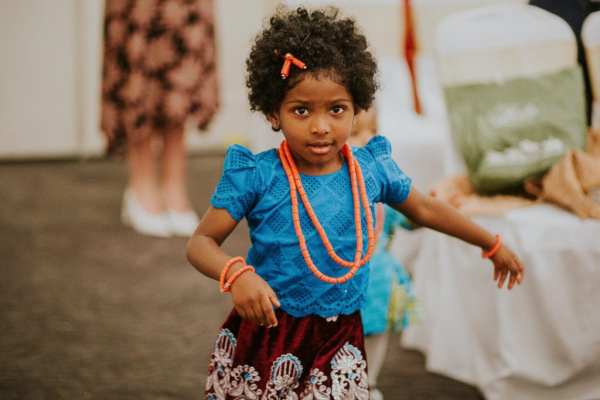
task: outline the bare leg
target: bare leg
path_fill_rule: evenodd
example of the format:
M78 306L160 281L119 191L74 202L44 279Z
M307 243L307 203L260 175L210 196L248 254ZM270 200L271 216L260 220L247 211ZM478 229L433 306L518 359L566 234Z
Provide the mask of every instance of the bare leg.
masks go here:
M153 148L152 137L149 136L140 141L129 141L127 148L127 158L129 170L129 187L137 200L147 212L158 214L163 211L163 207L159 189L156 167L156 159Z
M383 334L371 335L365 337L365 348L367 353L368 365L368 374L369 386L373 388L377 387L377 381L379 374L384 362L387 349L389 336L387 332Z
M191 210L186 184L187 176L187 157L184 139L184 131L183 126L172 130L165 135L164 143L162 167L162 186L165 205L168 210L179 212L185 212Z

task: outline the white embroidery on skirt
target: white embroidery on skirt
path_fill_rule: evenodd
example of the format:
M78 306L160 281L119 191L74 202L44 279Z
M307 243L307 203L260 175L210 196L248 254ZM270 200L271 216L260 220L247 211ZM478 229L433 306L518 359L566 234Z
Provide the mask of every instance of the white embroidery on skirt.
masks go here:
M296 356L289 353L281 356L276 359L271 368L271 374L270 379L265 388L265 392L262 399L265 400L298 400L298 395L293 391L299 387L299 382L303 369L301 362Z
M258 400L263 391L259 389L257 384L261 379L258 372L254 367L246 365L241 365L236 367L235 367L231 373L230 389L228 392L229 395L238 398L246 400Z
M205 391L214 390L214 394L207 396L211 400L224 400L230 388L230 376L233 359L237 341L232 332L227 329L222 329L218 335L214 350L209 363L209 368Z
M312 369L304 384L304 389L299 397L295 392L300 385L299 381L303 371L302 363L297 357L289 353L282 355L275 360L271 368L270 378L266 385L264 392L257 387L262 378L253 366L246 365L239 365L232 369L233 357L237 343L235 336L227 329L222 329L218 335L213 354L211 356L206 386L206 392L213 391L207 395L207 400L225 400L227 396L236 400L320 400L368 400L369 396L366 369L366 363L359 349L347 342L334 356L331 361L331 388L327 384L327 376L317 368Z
M362 400L368 400L369 396L368 383L366 369L366 363L359 349L347 342L336 354L331 361L332 394L333 400L349 400L353 399Z
M310 373L305 384L305 388L301 395L301 400L330 400L331 389L325 384L327 377L324 373L317 368L315 368L310 371Z

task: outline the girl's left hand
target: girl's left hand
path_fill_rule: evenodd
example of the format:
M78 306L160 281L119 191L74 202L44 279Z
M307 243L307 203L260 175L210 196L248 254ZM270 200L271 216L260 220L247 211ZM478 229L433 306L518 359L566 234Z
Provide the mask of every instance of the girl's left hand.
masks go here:
M507 278L509 278L508 283L508 290L512 289L515 283L521 284L524 276L524 268L521 262L515 254L507 247L503 245L491 258L494 265L494 279L498 284L498 288L502 288Z

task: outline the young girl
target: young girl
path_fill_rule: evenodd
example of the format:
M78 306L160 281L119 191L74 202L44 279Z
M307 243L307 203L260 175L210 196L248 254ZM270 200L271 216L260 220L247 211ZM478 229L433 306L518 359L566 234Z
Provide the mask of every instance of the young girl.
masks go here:
M389 338L389 331L404 330L413 318L415 311L415 297L413 293L411 278L406 270L390 253L388 247L397 228L412 229L412 225L407 218L390 207L380 203L376 205L376 232L377 246L370 262L370 271L365 303L361 309L361 315L363 330L365 338L365 348L369 366L368 379L371 400L383 400L383 394L377 387L377 380L384 361L387 350ZM375 112L373 107L356 115L352 132L348 142L353 146L361 147L366 145L377 133Z
M211 199L211 204L188 244L188 260L203 274L220 282L221 291L231 293L234 308L220 330L210 361L206 389L207 399L369 399L362 324L359 311L364 302L369 273L368 262L375 245L373 205L379 202L388 204L417 223L457 237L483 249L484 255L493 261L499 288L509 277L509 288L521 281L523 268L515 255L495 236L471 222L449 206L420 194L391 158L389 141L377 135L363 148L352 150L347 145L355 114L371 105L376 86L374 78L377 67L364 39L351 19L338 18L336 10L312 11L298 9L294 11L280 10L256 39L247 62L250 108L264 113L274 130L283 132L284 140L279 148L256 154L239 145L230 146L226 155L223 175ZM246 258L229 256L219 247L243 217L247 219L252 244Z

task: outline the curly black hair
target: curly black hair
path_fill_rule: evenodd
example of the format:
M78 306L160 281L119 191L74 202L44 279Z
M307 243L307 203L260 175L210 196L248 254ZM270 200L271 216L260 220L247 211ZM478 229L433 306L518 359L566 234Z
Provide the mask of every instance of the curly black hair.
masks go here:
M259 111L267 115L277 111L287 91L296 85L305 74L325 74L344 85L351 95L356 108L364 110L369 109L378 86L375 77L377 66L373 56L369 50L365 36L359 31L354 20L350 18L339 18L339 9L331 8L310 11L304 8L289 10L281 8L270 18L268 26L257 36L246 63L247 74L246 85L249 90L249 100L252 111ZM284 59L284 55L289 52L304 62L309 69L301 70L292 66L289 78L284 80L280 75Z

